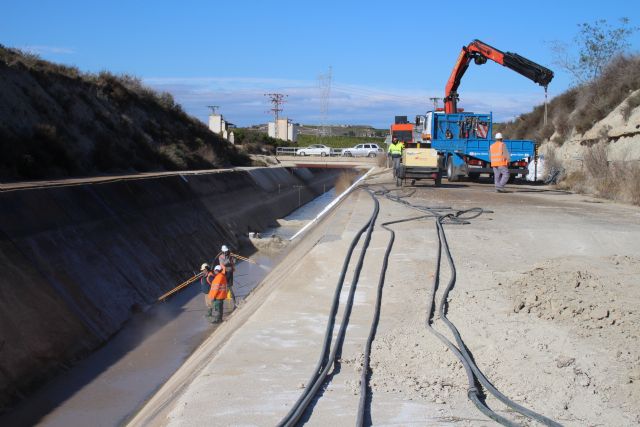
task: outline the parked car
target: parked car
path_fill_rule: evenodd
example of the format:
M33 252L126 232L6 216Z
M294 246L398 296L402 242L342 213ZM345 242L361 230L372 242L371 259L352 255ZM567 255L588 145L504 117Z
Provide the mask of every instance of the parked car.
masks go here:
M342 151L342 156L349 156L347 157L356 156L354 157L360 156L375 157L380 154L384 153L384 151L381 147L376 144L372 143L368 143L364 144L359 144L352 148L347 148Z
M298 149L296 152L296 155L304 156L311 155L329 156L331 153L331 148L321 144L314 144L307 147Z

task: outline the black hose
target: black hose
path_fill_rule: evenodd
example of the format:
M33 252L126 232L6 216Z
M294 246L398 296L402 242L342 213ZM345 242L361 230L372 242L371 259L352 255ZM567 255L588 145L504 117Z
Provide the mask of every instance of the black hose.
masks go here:
M412 208L420 210L425 210L436 216L436 224L438 236L438 248L434 280L431 297L428 305L426 327L452 351L464 366L469 383L468 396L480 411L501 424L509 426L518 425L501 416L487 406L482 400L475 381L477 381L499 400L517 412L548 426L559 427L561 424L516 403L497 390L480 370L469 353L456 327L446 316L447 299L449 293L456 281L456 270L443 227L444 222L459 224L467 224L468 220L476 218L484 213L489 212L480 208L473 208L443 215L432 208L415 206L398 196L394 197L386 194L387 198ZM439 282L442 248L444 247L451 273L451 277L442 295L439 308L440 317L452 332L459 347L456 347L453 343L432 327L433 306L436 292Z
M444 242L444 245L439 244L440 249L443 245L451 273L449 282L442 295L439 307L439 311L440 317L449 328L454 336L463 357L469 364L479 382L493 395L499 400L509 407L523 415L535 420L547 426L560 427L560 424L546 417L520 405L507 397L494 387L477 366L468 351L463 341L459 332L455 326L446 316L447 297L456 280L456 270L441 220L439 219L437 223L439 238L439 242Z
M356 424L359 427L364 425L367 409L369 385L369 378L370 374L369 369L370 362L371 346L376 334L377 328L379 322L382 294L388 263L388 261L395 238L395 233L388 225L420 219L429 217L425 215L422 216L386 222L381 226L390 233L390 238L387 244L377 288L376 300L374 306L374 313L368 337L365 345L363 367L360 380L360 396Z
M374 201L374 208L371 216L366 224L355 235L344 260L343 267L335 291L320 358L311 377L302 394L294 404L289 412L280 422L277 426L295 426L301 417L327 376L329 370L334 364L337 351L341 348L349 317L357 283L367 249L379 210L379 201L369 193ZM356 246L365 230L367 231L359 259L355 269L354 274L340 327L335 343L329 355L330 345L341 293L345 278L352 254Z

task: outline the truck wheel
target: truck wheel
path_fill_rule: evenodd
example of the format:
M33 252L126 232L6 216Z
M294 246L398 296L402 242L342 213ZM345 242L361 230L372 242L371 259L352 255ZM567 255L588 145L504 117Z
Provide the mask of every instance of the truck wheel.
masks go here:
M455 175L454 172L454 168L452 156L448 158L447 167L447 180L450 182L455 182L459 181L459 176Z
M325 152L321 152L321 157L325 157L326 155L326 153Z

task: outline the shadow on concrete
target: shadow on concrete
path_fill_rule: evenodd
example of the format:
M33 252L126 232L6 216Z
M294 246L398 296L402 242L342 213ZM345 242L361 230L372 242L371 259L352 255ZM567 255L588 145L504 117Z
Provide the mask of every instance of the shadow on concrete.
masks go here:
M104 345L92 354L45 384L43 387L0 417L0 425L25 426L36 425L68 399L82 391L84 387L96 380L100 375L111 368L133 349L137 347L148 337L156 333L170 321L181 318L185 324L201 323L201 327L194 327L185 332L190 336L184 338L190 342L189 349L185 354L165 354L168 364L173 365L184 360L216 326L206 324L203 318L204 309L189 308L189 302L194 299L199 300L199 286L194 285L185 291L177 294L166 302L154 305L145 312L136 313L129 322ZM150 376L159 375L167 378L153 378L152 381L157 384L153 390L145 390L129 397L134 410L171 375L173 371L163 371L163 367L154 366L153 371L146 373ZM56 419L70 425L77 423L79 414L62 415L62 420ZM114 425L120 424L124 419L121 412L117 410L112 413L116 417L107 421ZM145 368L145 361L137 359L141 370ZM89 412L84 421L91 423ZM136 377L128 380L134 382L140 378ZM132 391L137 388L132 384Z

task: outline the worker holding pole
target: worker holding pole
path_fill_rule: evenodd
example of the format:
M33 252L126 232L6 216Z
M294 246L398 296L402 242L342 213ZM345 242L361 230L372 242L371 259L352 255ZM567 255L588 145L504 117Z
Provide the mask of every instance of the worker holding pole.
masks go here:
M225 245L222 245L221 249L221 253L218 258L218 264L223 267L225 272L229 291L231 292L231 298L233 302L234 308L236 308L236 300L233 288L234 281L233 278L235 270L236 256L230 252L229 248Z
M203 263L201 266L201 276L200 280L201 286L201 291L204 295L206 310L205 317L209 320L212 316L212 304L210 299L209 294L211 287L212 282L215 275L212 271L210 265L207 263Z
M224 301L227 296L227 282L224 267L216 265L213 271L214 276L211 282L210 290L208 296L211 302L213 314L212 315L211 323L218 323L222 322L223 315Z

